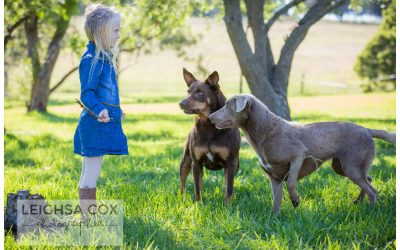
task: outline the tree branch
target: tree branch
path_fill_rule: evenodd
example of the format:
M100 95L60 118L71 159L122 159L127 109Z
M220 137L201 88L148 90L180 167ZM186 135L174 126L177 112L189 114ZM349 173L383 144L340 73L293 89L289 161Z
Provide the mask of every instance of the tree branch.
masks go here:
M319 0L319 2L313 6L299 22L297 27L293 30L282 48L279 60L274 73L274 79L277 77L281 79L283 75L289 77L291 65L295 51L304 39L310 27L328 13L344 5L349 3L349 0L341 0L337 1L325 0ZM284 89L288 88L287 87L288 81L286 81L285 86L280 86Z
M140 28L136 29L130 34L131 35L125 37L121 40L120 45L122 45L128 41L130 37L131 38L133 36L139 36L140 38L140 33L142 29Z
M254 40L254 55L256 59L261 65L264 70L267 66L266 59L266 49L267 49L265 37L264 26L264 21L263 12L265 0L245 0L246 10L247 8L248 22L249 26L251 27Z
M142 48L146 43L145 42L149 41L155 38L153 37L148 37L142 40L144 41L140 43L140 44L133 47L129 47L125 48L123 47L123 43L121 43L121 47L120 52L124 52L131 53L137 50Z
M50 89L49 93L51 94L53 92L62 85L63 82L74 72L80 67L78 66L76 66L73 68L65 75L55 84L55 86Z
M47 89L47 91L51 91L49 89L49 85L51 74L53 70L61 48L60 43L68 27L70 19L65 20L61 18L62 19L58 21L57 26L51 41L49 45L46 53L46 57L43 64L39 72L38 77L43 81L40 81L41 86L43 89Z
M268 79L266 70L262 66L253 53L250 46L243 28L242 15L240 8L240 0L224 0L225 12L224 20L227 28L228 33L241 69L246 79L251 92L261 100L269 107L274 108L278 105L275 98L268 98L269 95L274 95L275 91ZM265 41L265 37L261 38ZM263 21L260 25L263 26Z
M4 38L4 48L8 47L7 46L7 44L12 38L12 34L16 28L24 22L29 18L28 14L27 16L25 16L20 19L14 24L7 28L7 34Z
M38 19L36 15L35 14L31 14L28 19L24 22L24 27L27 40L27 45L28 55L31 60L32 68L32 75L34 82L36 82L38 71L39 73L40 67L40 61L38 49L38 44L39 42L37 26Z
M272 50L271 45L268 34L267 33L265 38L266 40L266 45L265 43L266 49L266 64L267 76L270 82L272 83L273 78L273 74L275 66L275 61Z
M299 4L300 3L306 1L304 0L293 0L292 2L288 3L288 4L283 6L277 10L274 14L268 21L265 26L265 31L268 32L271 27L278 18L285 13L291 8Z
M243 71L250 70L249 64L253 64L254 59L252 51L245 34L243 27L241 10L240 9L240 0L224 0L225 10L225 14L224 19L230 39L234 48L236 54L240 65Z
M57 22L57 24L56 29L53 36L51 41L48 47L46 57L45 63L49 60L51 60L55 55L55 54L59 55L58 54L60 47L60 42L64 36L69 24L69 19L67 20L62 19Z

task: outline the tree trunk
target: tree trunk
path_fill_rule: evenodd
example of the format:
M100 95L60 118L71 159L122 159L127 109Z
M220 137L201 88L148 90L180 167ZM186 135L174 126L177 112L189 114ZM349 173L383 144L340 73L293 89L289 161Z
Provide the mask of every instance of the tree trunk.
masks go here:
M40 72L37 79L33 85L33 87L31 91L31 99L28 106L28 112L36 110L40 112L47 112L47 107L49 95L49 82L51 73L49 69L43 68Z
M255 96L267 106L274 113L285 119L290 120L290 110L286 98L287 89L275 89L270 79L272 79L267 72L273 72L273 64L270 57L266 57L267 54L272 55L269 44L266 43L265 34L263 27L263 18L259 14L249 18L249 24L253 31L253 35L255 40L255 53L253 54L243 29L242 21L242 17L240 9L240 0L225 0L225 15L224 19L228 33L238 59L240 67L246 79L251 92ZM253 0L249 0L245 2L249 11L257 11L264 3L264 1Z
M243 28L242 17L240 6L240 0L224 0L225 12L224 20L242 72L246 79L252 94L262 101L272 112L287 120L291 120L287 96L291 66L295 51L304 39L310 27L319 20L326 14L344 5L349 3L349 0L340 0L336 1L328 0L320 0L310 7L304 16L286 39L279 58L278 62L275 63L268 35L268 31L276 20L291 8L305 1L303 0L293 0L278 9L269 20L265 24L263 15L265 0L245 0L249 25L252 30L254 43L254 52L252 51Z
M60 51L60 43L68 27L70 19L60 19L57 23L56 30L47 50L46 58L42 66L40 63L37 49L39 40L37 34L37 17L35 15L25 23L25 29L28 41L28 53L32 62L33 83L31 93L31 98L27 108L28 108L28 112L35 110L42 112L47 112L47 106L50 93L50 81L53 70Z
M281 117L287 120L291 120L290 109L287 100L287 88L279 92L279 90L275 90L272 86L272 82L269 81L267 76L263 72L259 72L258 75L253 76L249 76L249 74L244 73L250 89L251 93L266 105L272 112ZM247 79L256 79L255 81L251 82Z
M4 73L4 97L8 97L8 75L6 67L5 66Z
M35 85L40 67L40 61L38 51L38 42L39 42L37 26L38 20L37 16L32 14L24 23L24 26L27 39L27 43L28 55L31 61L32 76L33 82ZM35 86L33 85L32 87L34 90Z

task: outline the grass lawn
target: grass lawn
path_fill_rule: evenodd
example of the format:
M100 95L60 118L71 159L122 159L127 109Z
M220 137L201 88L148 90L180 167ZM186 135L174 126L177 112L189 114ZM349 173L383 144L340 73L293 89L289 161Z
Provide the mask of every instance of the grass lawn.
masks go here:
M379 200L372 209L366 201L353 206L352 201L359 194L359 189L347 179L334 174L328 163L312 175L302 180L297 187L302 201L297 209L293 209L285 187L281 216L277 218L272 213L272 196L269 181L261 169L253 149L248 145L242 145L240 153L240 170L235 179L235 196L230 206L224 205L224 181L222 172L205 171L203 203L193 203L194 190L192 174L189 176L187 194L179 195L179 163L185 138L193 123L193 117L174 111L173 103L158 103L156 108L137 113L144 105L135 102L126 106L127 118L122 125L128 138L130 156L106 156L98 186L98 199L122 199L124 203L124 248L137 248L183 249L192 248L238 249L259 248L269 249L320 248L336 249L395 248L395 171L395 146L376 139L377 155L370 173L374 177L373 186L379 191ZM22 189L30 189L32 193L40 193L48 199L78 199L77 185L81 169L81 158L73 153L72 139L76 127L79 111L67 103L52 102L47 114L33 113L27 114L22 106L5 104L5 186L4 195ZM395 94L373 94L320 97L306 97L290 98L294 120L304 123L330 120L351 121L370 128L395 131ZM5 249L19 248L9 233L5 239ZM154 97L164 101L164 97Z

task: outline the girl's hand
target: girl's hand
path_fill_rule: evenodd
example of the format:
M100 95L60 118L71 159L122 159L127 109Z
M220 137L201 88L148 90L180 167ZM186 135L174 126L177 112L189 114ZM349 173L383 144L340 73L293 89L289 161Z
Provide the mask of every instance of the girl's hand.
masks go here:
M106 123L110 121L109 114L108 116L108 111L107 109L103 109L99 114L98 116L100 117L97 119L97 121Z

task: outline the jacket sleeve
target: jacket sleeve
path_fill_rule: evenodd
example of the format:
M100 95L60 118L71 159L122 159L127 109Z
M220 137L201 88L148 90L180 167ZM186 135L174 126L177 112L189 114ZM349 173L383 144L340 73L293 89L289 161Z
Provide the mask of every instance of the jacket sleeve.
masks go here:
M81 91L80 98L84 105L93 112L98 115L102 110L106 108L103 104L102 105L96 96L96 90L100 81L100 75L103 68L103 60L97 60L95 64L91 65L94 59L92 56L87 56L82 58L79 67L79 75L81 86Z

